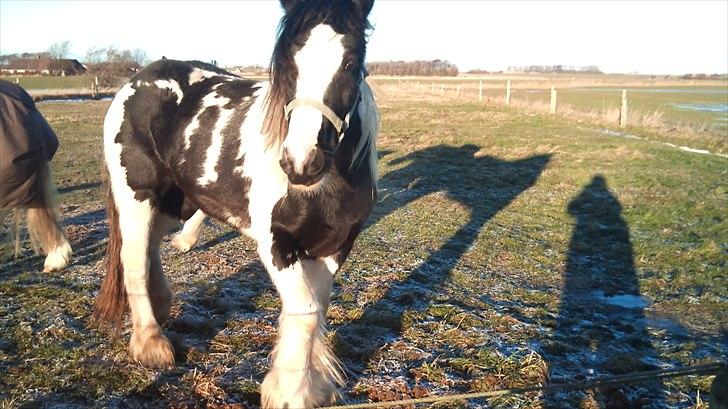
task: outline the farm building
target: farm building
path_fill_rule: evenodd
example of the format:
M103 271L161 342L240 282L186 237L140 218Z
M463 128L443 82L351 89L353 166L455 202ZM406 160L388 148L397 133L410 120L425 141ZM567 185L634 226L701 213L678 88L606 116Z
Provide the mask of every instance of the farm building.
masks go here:
M25 75L77 75L85 73L86 69L78 60L72 59L59 59L40 57L42 58L20 58L10 59L7 64L1 68L2 74Z

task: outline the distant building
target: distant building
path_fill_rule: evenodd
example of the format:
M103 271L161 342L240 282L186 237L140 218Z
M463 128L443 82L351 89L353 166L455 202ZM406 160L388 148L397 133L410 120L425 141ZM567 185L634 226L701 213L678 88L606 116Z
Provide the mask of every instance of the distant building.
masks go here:
M86 69L80 62L74 59L58 59L43 57L37 58L19 58L9 59L6 64L0 67L1 74L18 75L77 75L85 73Z

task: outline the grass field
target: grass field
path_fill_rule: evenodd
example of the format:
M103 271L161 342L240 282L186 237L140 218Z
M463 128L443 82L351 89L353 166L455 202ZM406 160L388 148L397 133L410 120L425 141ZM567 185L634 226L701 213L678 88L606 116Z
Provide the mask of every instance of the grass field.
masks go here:
M511 105L527 112L548 113L550 108L550 88L553 84L557 91L557 114L568 118L615 126L619 121L622 89L627 89L628 101L627 125L633 128L630 132L639 133L646 128L663 141L724 154L728 154L728 82L719 80L695 82L673 79L651 79L645 76L556 76L552 78L536 76L521 75L512 77ZM420 98L443 101L478 101L480 77L435 78L427 79L413 77L405 79L389 78L378 78L374 80L385 93L406 94L410 98ZM503 104L505 99L506 77L491 76L482 78L484 82L483 100L492 104Z
M562 380L725 360L728 353L728 285L727 158L684 151L659 142L606 132L602 125L460 100L417 98L385 88L388 97L380 99L383 119L380 141L380 202L336 281L329 314L332 344L349 371L343 399L392 400L400 397L491 390ZM162 259L176 295L172 319L166 330L177 349L177 367L162 371L146 369L130 362L126 349L129 328L118 338L89 325L92 306L102 275L103 240L106 236L100 175L102 116L109 102L45 103L38 105L62 139L54 164L66 229L77 252L72 266L61 273L40 274L41 260L26 252L22 260L0 259L0 401L0 407L40 407L52 404L107 407L198 407L228 404L255 407L275 332L279 301L249 241L221 224L209 223L198 248L180 256L165 242ZM697 396L707 399L711 377L691 377L659 383L543 396L539 393L439 405L445 407L595 408L600 407L702 407ZM628 130L651 136L652 131Z
M41 90L74 89L79 89L90 88L93 81L93 77L86 75L62 76L17 76L10 75L0 77L0 79L6 80L15 83L17 78L17 83L28 91Z

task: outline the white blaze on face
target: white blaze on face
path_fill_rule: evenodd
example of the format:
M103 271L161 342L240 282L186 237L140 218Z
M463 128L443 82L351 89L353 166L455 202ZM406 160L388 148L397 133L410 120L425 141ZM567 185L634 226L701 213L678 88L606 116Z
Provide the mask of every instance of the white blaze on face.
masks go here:
M343 35L335 32L329 25L322 24L313 28L307 41L294 57L298 71L298 75L295 98L309 99L323 103L324 95L334 76L341 65L345 49L342 43ZM316 147L318 134L322 124L322 114L317 109L303 105L298 107L291 112L289 129L288 134L283 145L287 150L294 163L294 171L302 173L305 160L310 152Z

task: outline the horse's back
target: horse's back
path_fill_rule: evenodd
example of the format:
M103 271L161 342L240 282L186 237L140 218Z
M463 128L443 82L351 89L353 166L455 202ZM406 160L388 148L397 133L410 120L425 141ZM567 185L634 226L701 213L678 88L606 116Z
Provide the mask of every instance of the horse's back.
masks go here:
M120 164L126 171L126 181L139 198L157 198L172 190L176 199L192 194L199 200L195 207L205 207L205 211L220 218L233 211L237 212L246 211L237 203L217 204L230 199L230 190L246 190L245 182L234 177L235 169L241 167L243 158L239 155L241 140L240 129L250 106L257 86L255 81L247 80L211 65L195 61L165 60L152 63L134 76L117 94L107 114L105 125L105 145L115 145L116 149L107 149L107 158L118 155ZM173 211L173 216L180 216L179 211ZM176 203L172 208L178 208L182 204ZM224 186L217 180L226 180Z

